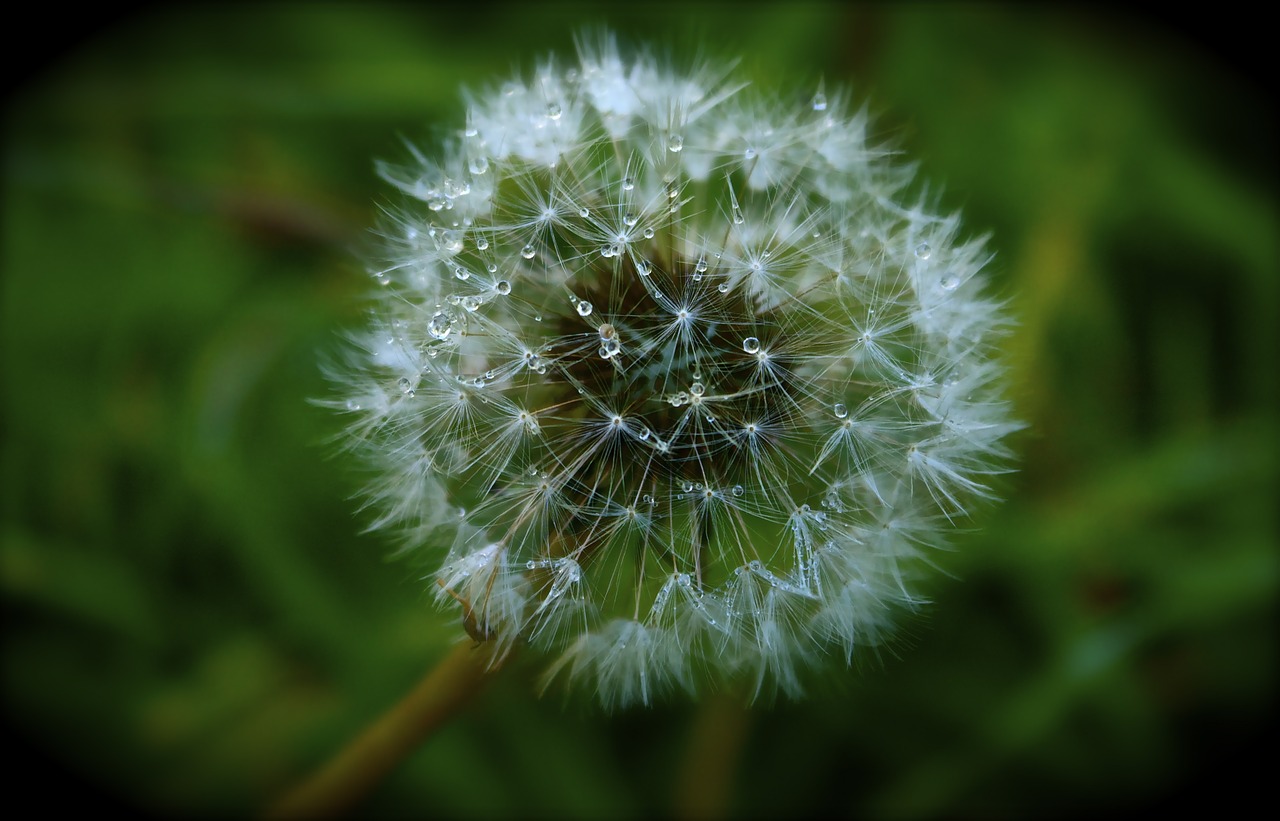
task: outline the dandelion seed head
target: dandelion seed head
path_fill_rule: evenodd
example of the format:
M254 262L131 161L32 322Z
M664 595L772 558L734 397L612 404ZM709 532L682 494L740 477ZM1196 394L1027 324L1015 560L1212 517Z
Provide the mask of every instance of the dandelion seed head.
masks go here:
M1004 468L1009 421L996 346L1005 323L1000 304L983 293L984 240L964 237L958 219L903 200L913 173L868 139L864 114L848 113L845 96L820 87L795 94L792 106L762 99L733 79L731 67L678 71L649 56L624 59L608 38L582 46L576 66L546 61L532 74L471 95L463 129L437 156L380 170L410 201L390 225L373 320L341 377L351 438L378 466L370 494L379 527L400 529L415 546L436 553L435 596L460 612L465 630L500 656L522 642L548 652L549 672L593 690L606 706L649 702L672 689L696 690L709 678L798 695L805 670L885 639L898 612L921 604L911 588L923 550L942 543L954 521L991 492L987 479Z

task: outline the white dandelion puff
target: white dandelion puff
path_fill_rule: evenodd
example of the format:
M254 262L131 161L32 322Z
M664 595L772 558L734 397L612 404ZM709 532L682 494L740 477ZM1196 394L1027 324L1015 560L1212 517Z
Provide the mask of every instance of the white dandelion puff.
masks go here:
M351 439L378 467L369 491L378 527L403 529L416 548L438 552L432 586L440 603L459 609L466 632L501 656L522 641L550 654L548 674L588 688L608 707L651 702L666 692L742 680L749 690L799 694L806 669L884 642L898 612L924 603L911 589L926 554L978 500L993 497L992 475L1005 469L1010 421L997 343L1007 323L999 302L984 293L985 238L965 239L958 219L903 200L913 172L867 138L867 116L827 89L764 99L733 78L732 64L680 72L650 56L627 58L605 37L570 67L548 60L530 75L472 95L458 136L432 158L412 147L409 165L379 170L410 202L389 216L373 321L338 372Z

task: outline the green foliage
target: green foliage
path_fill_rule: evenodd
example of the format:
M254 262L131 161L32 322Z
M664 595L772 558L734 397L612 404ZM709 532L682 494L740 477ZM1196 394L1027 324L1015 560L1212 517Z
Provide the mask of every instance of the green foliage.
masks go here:
M306 402L327 392L316 361L359 316L364 235L387 192L372 171L372 157L403 158L394 134L418 138L460 118L459 85L486 82L571 43L574 30L596 22L683 54L702 36L758 77L852 83L952 205L963 205L968 226L994 232L994 275L1021 322L1008 347L1018 373L1021 471L1006 480L1007 503L978 513L971 533L937 563L962 580L936 584L933 605L896 648L844 683L814 682L812 699L746 712L721 700L610 716L535 696L532 669L517 662L373 797L370 812L401 815L586 817L684 813L913 816L1069 814L1184 799L1211 781L1231 799L1249 793L1243 768L1274 717L1277 550L1277 329L1280 325L1274 106L1261 87L1171 31L1097 10L1018 11L1013 7L782 5L644 7L615 12L552 4L440 7L291 4L151 11L106 28L29 77L6 103L0 314L0 583L6 608L3 677L6 718L29 743L29 769L61 769L132 806L168 813L249 814L396 700L460 632L431 607L419 568L384 558L393 546L359 531L356 466L326 444L341 422Z

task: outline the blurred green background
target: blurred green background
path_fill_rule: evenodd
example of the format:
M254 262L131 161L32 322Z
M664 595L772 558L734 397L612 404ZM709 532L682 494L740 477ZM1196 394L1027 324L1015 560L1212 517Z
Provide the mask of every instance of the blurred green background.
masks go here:
M159 8L112 20L29 69L6 100L4 134L0 570L4 606L3 683L11 796L36 795L47 810L89 801L167 815L249 815L397 700L461 633L455 620L435 612L413 566L391 560L386 536L360 534L357 467L324 444L340 421L306 401L327 391L316 362L362 314L361 249L389 188L374 177L373 158L403 159L402 136L426 142L461 125L460 86L498 80L553 50L567 53L583 24L609 24L627 41L742 58L745 75L808 98L819 76L870 101L883 137L896 139L974 232L994 232L992 278L1021 322L1010 341L1021 470L1003 483L1008 502L979 512L930 590L935 602L888 652L814 684L811 699L750 709L717 698L613 715L534 693L534 659L513 664L370 798L365 814L460 817L768 816L828 813L895 817L1068 815L1210 799L1219 810L1267 788L1277 672L1277 323L1280 304L1274 98L1258 78L1173 25L1092 7L1022 10L1014 6L786 4L585 6L473 2L462 6L305 5Z

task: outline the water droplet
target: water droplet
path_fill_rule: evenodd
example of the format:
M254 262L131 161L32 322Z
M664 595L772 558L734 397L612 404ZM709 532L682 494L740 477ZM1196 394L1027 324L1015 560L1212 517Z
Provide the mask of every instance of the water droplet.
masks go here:
M655 236L655 232L653 228L648 227L643 230L643 236L647 239L651 239Z
M671 153L678 153L683 149L684 145L682 134L672 133L668 137L668 148Z
M754 159L757 155L756 149L749 147L744 152L744 158L748 160Z
M623 217L623 222L625 226L630 227L635 226L639 218L633 213L627 212Z
M601 246L600 253L603 258L611 258L616 256L616 246L609 244Z
M537 322L542 322L543 318L541 314L536 314L534 317L534 321Z
M490 243L488 239L484 237L478 237L476 240L476 245L477 249L482 251L488 249Z
M547 108L547 116L553 120L559 120L562 115L562 108L560 104L556 102L551 102Z
M931 254L931 246L926 242L922 242L916 246L914 253L916 257L922 260L926 260L930 258Z
M718 292L722 294L726 293L730 290L730 286L728 282L721 282L717 287Z
M630 191L634 189L635 183L633 178L628 176L623 178L622 183L622 189L625 191Z
M691 492L694 488L694 484L687 480L682 483L681 487L683 491L687 492Z
M581 207L578 212L581 218L585 218L589 216L589 209L585 207Z
M490 274L497 273L498 267L496 263L491 262L486 265L486 269Z
M838 418L843 419L848 416L848 411L847 406L843 403L836 403L833 407L834 414Z
M416 394L411 380L405 377L401 377L398 381L397 384L403 395L411 398Z
M695 266L695 273L704 273L708 270L708 265L704 257L699 259Z
M743 341L742 345L744 352L752 354L758 353L760 349L760 342L758 338L754 337L746 337Z
M357 411L361 409L361 405L353 400L348 400L346 403L346 409L349 411Z
M742 497L745 492L744 488L740 483L732 487L732 491L733 496L738 497Z
M489 165L488 159L482 155L471 159L469 166L469 170L476 175L482 175L487 172Z
M650 275L652 269L648 262L644 260L641 260L636 263L636 269L639 276L646 277Z
M637 437L642 441L647 441L650 437L652 435L652 431L647 427L642 427Z
M474 295L470 295L462 299L461 304L463 308L469 312L474 312L480 307L481 301L479 297Z
M441 211L445 206L446 202L444 198L437 196L435 196L428 199L427 202L428 207L431 211L436 212Z
M827 109L828 103L826 95L822 91L818 91L815 95L812 101L812 108L816 111L823 111Z
M694 382L690 387L690 393L694 396L702 396L705 391L705 386L700 382Z
M508 295L511 291L511 285L509 281L505 280L500 280L494 285L494 290L501 295Z
M533 259L536 252L534 246L531 244L526 244L521 251L521 256L525 259Z
M431 336L436 339L442 340L448 337L453 328L453 317L446 312L436 312L432 317L428 323L428 331Z
M655 500L653 496L649 494L644 494L642 497L642 502L649 505L653 505Z
M580 316L587 317L593 312L593 304L584 300L577 303L577 312Z
M470 278L470 272L465 268L460 265L454 268L454 276L458 279L464 281Z
M954 291L960 284L960 278L956 275L952 273L949 273L940 280L940 287L945 291Z

